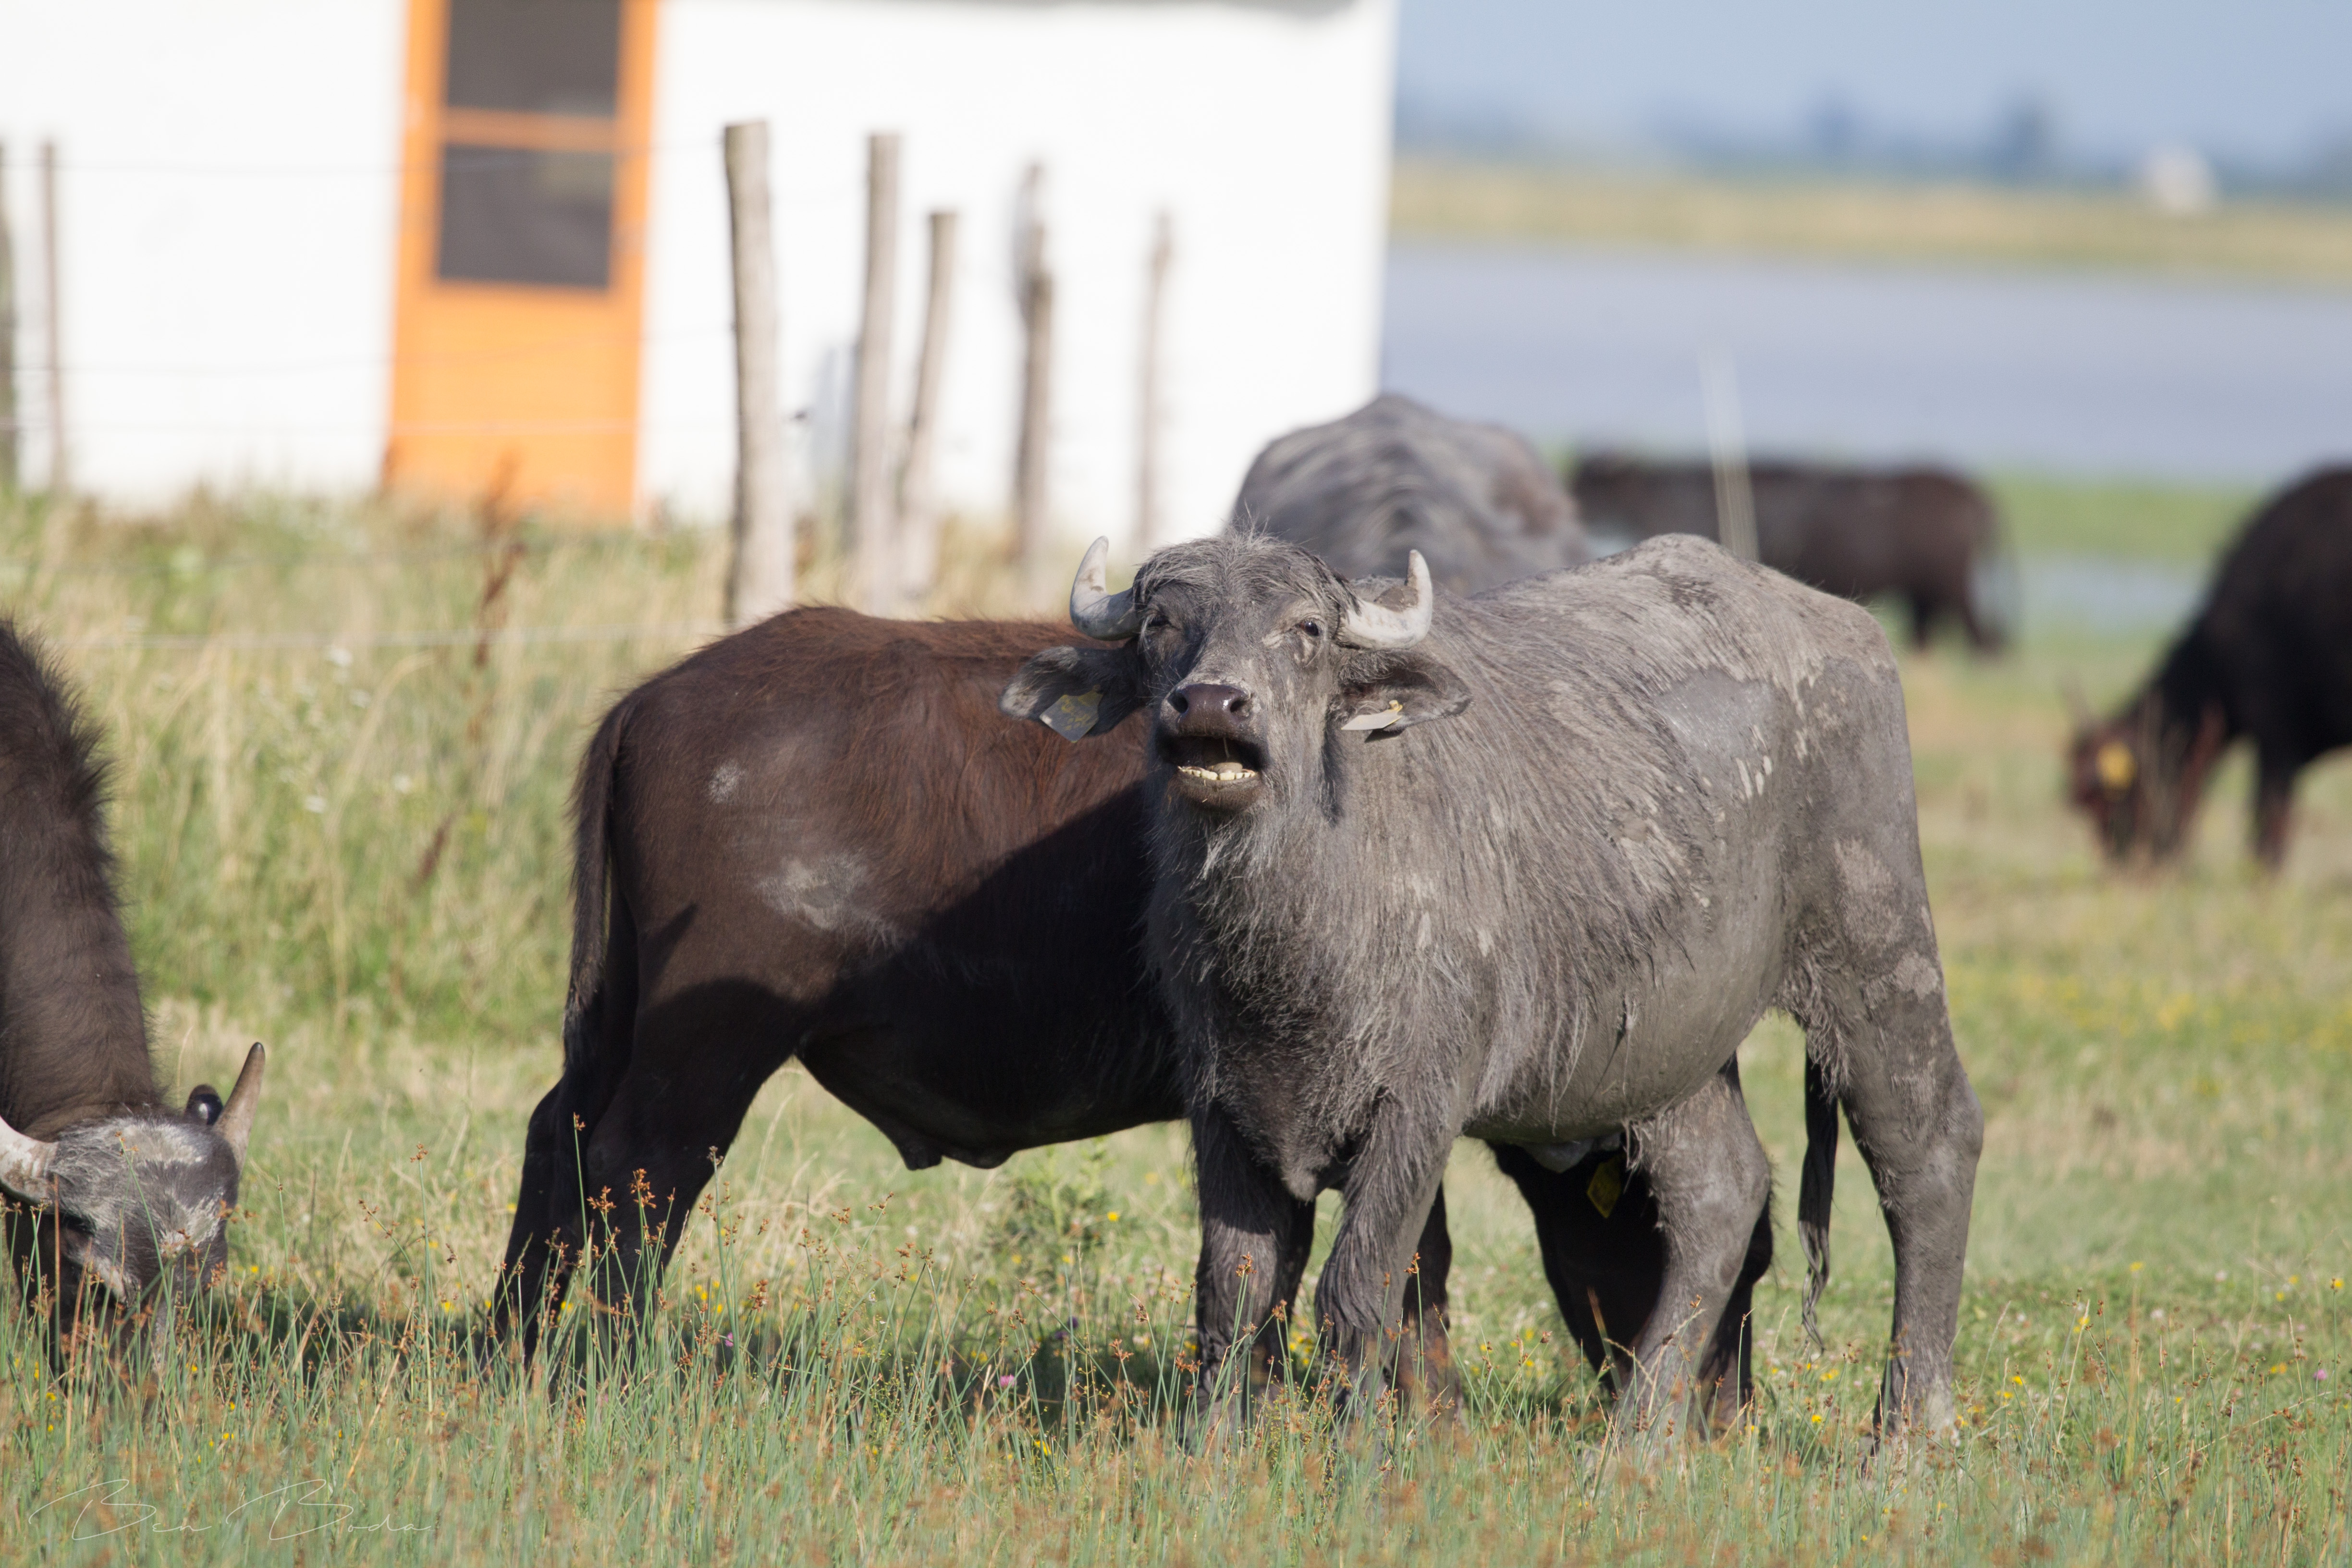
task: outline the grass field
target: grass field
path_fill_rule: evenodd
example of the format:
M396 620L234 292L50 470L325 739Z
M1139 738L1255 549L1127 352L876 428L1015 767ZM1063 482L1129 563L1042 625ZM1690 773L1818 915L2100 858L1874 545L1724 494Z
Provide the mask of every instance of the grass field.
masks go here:
M1758 1298L1761 1399L1750 1429L1643 1468L1607 1448L1592 1381L1565 1349L1515 1196L1472 1145L1449 1172L1465 1418L1377 1447L1304 1397L1205 1455L1178 1444L1163 1394L1180 1376L1194 1234L1181 1135L1166 1128L1015 1158L998 1172L903 1170L882 1138L789 1068L762 1094L668 1280L657 1348L635 1379L594 1378L557 1396L474 1352L530 1105L554 1076L566 923L563 797L574 752L609 696L694 643L718 601L720 562L708 537L479 536L469 519L258 499L137 521L0 510L0 608L51 639L113 738L118 845L164 1075L224 1083L249 1039L275 1053L226 1282L207 1324L156 1378L54 1377L24 1313L0 1313L0 1561L49 1563L554 1560L772 1562L2346 1562L2352 1454L2352 766L2313 775L2287 874L2265 883L2245 864L2243 762L2232 763L2185 868L2164 877L2107 872L2057 801L2062 675L2119 694L2154 647L2048 627L2001 664L1944 650L1906 662L1927 863L1959 1041L1988 1114L1960 1352L1961 1440L1867 1468L1865 1435L1889 1305L1890 1255L1860 1163L1844 1158L1822 1349L1796 1327L1801 1269L1782 1197L1781 1261ZM2026 547L2198 560L2243 500L2015 480L2001 494ZM1790 1192L1801 1131L1801 1040L1776 1020L1743 1056L1758 1125ZM998 605L978 552L949 602Z
M1799 176L1741 179L1677 173L1614 172L1578 166L1408 156L1398 161L1392 184L1392 222L1398 234L1546 239L1762 254L1779 253L1864 259L2142 269L2185 275L2257 277L2337 286L2352 284L2352 207L2330 204L2234 199L2206 214L2186 218L2163 215L2128 193L2026 189L1951 182L1912 183Z

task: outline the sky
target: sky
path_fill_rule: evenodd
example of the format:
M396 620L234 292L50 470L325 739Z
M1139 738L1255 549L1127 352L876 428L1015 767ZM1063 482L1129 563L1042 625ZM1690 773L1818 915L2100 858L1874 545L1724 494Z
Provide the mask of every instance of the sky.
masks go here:
M2286 165L2308 158L2327 142L2352 139L2352 0L1402 0L1398 96L1407 114L1464 124L1508 118L1548 141L1637 149L1672 124L1756 137L1794 136L1826 100L1840 100L1864 124L1925 137L1979 138L2011 107L2032 99L2048 109L2063 144L2074 154L2130 160L2158 143L2185 143L2221 159Z

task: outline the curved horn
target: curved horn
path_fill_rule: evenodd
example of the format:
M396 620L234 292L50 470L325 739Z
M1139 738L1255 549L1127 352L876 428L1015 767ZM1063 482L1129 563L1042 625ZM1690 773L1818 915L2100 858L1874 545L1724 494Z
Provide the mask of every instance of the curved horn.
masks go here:
M53 1200L47 1177L58 1145L26 1136L0 1118L0 1186L21 1199L43 1205Z
M252 1046L229 1097L215 1125L215 1130L228 1144L241 1171L245 1163L248 1141L260 1093L267 1057L265 1047L257 1041Z
M1335 640L1345 646L1369 649L1402 649L1416 645L1428 634L1433 615L1434 596L1429 570L1418 550L1409 552L1408 579L1413 593L1412 602L1403 610L1393 610L1369 600L1359 599L1347 609Z
M1072 584L1068 613L1073 626L1084 635L1104 641L1121 642L1134 638L1139 630L1141 613L1134 599L1132 589L1111 595L1107 588L1106 567L1108 544L1107 537L1098 537L1086 552Z

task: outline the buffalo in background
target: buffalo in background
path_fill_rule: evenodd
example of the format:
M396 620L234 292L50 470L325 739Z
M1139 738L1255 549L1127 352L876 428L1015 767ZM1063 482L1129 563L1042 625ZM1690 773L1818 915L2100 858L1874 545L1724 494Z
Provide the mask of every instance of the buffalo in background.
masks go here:
M2320 755L2352 743L2352 468L2338 467L2310 474L2261 506L2222 560L2205 605L2144 687L2110 719L2097 722L2079 700L2069 764L2071 798L2093 818L2101 845L2116 859L2142 849L2159 861L2179 852L2214 764L2239 737L2253 742L2257 771L2252 837L2255 854L2273 869L2284 857L2294 778Z
M1861 601L1891 593L1908 603L1914 643L1925 647L1940 622L1956 620L1976 647L1990 652L2004 644L2007 627L1989 589L1997 571L2001 539L1997 511L1983 489L1963 477L1935 468L1875 469L1765 461L1748 470L1761 563L1823 591ZM1618 454L1597 454L1576 464L1570 487L1585 525L1598 534L1621 536L1629 543L1675 531L1717 538L1717 493L1714 468L1706 463L1642 461Z
M1518 578L1586 563L1594 553L1559 479L1523 437L1501 427L1454 420L1402 395L1385 395L1336 422L1295 431L1270 443L1251 465L1234 506L1230 530L1280 538L1313 552L1344 577L1401 576L1408 552L1419 550L1438 583L1457 593L1473 594Z

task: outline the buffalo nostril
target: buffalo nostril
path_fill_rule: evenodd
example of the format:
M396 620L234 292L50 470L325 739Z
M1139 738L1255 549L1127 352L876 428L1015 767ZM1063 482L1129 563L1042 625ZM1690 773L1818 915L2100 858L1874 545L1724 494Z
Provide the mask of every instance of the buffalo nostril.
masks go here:
M1237 720L1247 712L1250 700L1248 693L1242 689L1223 683L1201 682L1188 685L1171 693L1167 702L1172 714L1180 718L1197 713L1201 716Z

